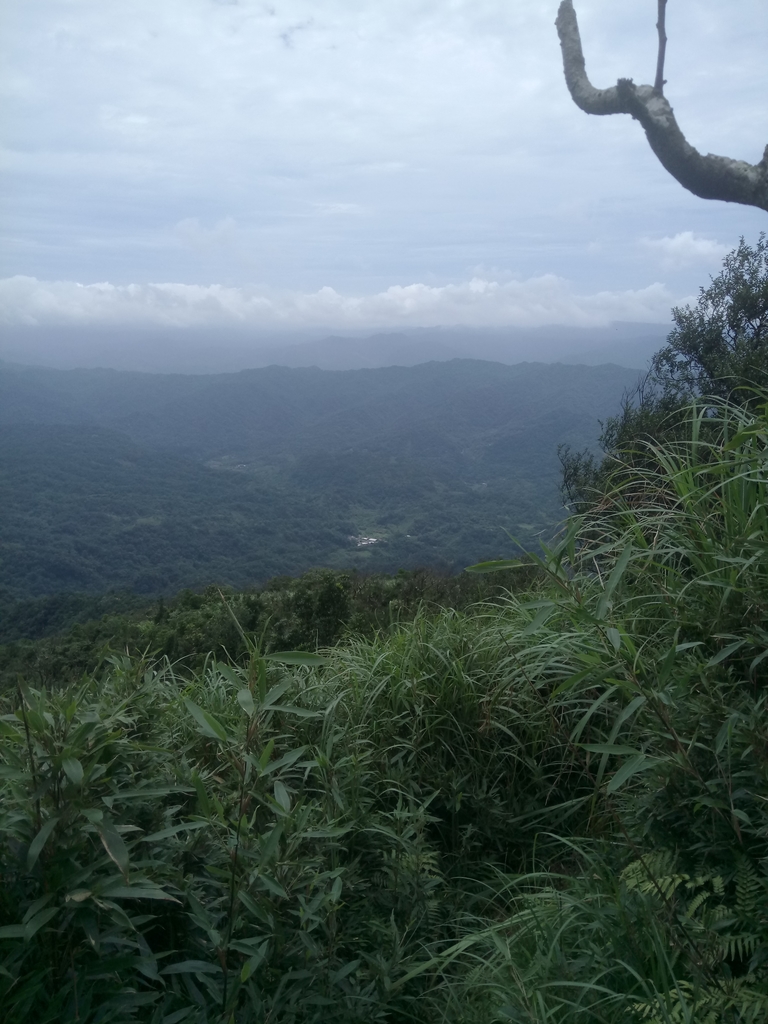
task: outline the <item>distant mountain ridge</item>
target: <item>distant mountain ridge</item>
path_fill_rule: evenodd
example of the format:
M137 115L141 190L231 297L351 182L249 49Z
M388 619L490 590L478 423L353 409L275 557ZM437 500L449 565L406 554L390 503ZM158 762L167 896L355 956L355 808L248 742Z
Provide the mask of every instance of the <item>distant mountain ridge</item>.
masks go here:
M611 362L631 368L644 369L651 355L663 344L670 329L668 325L618 322L603 327L464 328L452 327L390 330L356 335L346 333L317 337L294 333L260 334L243 328L223 330L184 328L88 328L6 327L0 340L0 360L64 369L97 367L148 372L207 374L261 368L272 365L342 370L416 365L425 362L466 358L513 364L526 361L595 365Z

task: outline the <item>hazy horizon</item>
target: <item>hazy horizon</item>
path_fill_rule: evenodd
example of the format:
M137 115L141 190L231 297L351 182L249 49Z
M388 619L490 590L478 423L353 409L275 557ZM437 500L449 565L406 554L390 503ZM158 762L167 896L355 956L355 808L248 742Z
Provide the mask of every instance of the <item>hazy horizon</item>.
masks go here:
M59 369L98 368L161 373L223 373L272 365L307 366L338 370L395 365L408 366L429 361L456 358L489 360L510 364L519 362L612 363L642 370L652 354L664 343L671 325L617 322L606 326L589 328L552 325L530 328L473 328L453 327L411 328L367 332L310 330L257 333L243 329L218 330L194 328L119 328L27 327L6 329L0 339L0 362Z

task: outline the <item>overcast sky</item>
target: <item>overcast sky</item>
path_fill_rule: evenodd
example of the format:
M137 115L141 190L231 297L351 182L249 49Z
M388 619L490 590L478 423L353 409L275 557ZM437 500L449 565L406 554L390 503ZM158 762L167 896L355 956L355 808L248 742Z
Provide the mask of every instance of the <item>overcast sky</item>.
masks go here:
M768 223L761 210L696 199L658 166L638 125L628 117L590 118L573 105L564 87L553 0L0 0L0 92L3 108L0 316L6 324L151 324L374 328L402 325L598 324L614 320L668 321L669 306L695 294L742 234L753 242ZM758 162L768 138L768 2L758 0L669 0L666 93L689 140L701 150ZM620 76L652 82L656 58L655 0L576 0L590 77L596 86L610 85Z

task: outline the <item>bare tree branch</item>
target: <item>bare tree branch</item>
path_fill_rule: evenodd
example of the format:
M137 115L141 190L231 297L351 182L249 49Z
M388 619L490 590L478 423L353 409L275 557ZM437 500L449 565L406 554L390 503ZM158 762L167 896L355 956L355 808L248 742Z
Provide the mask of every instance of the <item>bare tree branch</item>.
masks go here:
M629 114L640 122L653 151L666 170L685 188L701 198L722 200L756 207L768 212L768 145L759 163L755 164L711 154L703 155L687 142L675 119L673 110L663 94L663 88L635 84L631 79L619 79L616 85L606 89L596 89L587 77L578 23L572 0L561 0L556 23L561 46L566 83L576 105L589 114L606 115L621 113ZM659 52L656 82L662 74L666 39L664 25L664 0L659 0Z
M661 95L663 95L663 88L665 81L663 77L667 38L665 30L665 17L667 0L658 0L658 13L657 28L659 40L656 73L654 85L655 90Z

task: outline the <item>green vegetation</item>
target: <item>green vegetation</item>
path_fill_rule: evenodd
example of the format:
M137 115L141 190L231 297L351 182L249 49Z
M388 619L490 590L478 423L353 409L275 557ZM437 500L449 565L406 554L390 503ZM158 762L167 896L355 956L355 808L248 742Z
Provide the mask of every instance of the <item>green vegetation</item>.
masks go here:
M766 572L768 408L713 401L688 407L684 437L646 445L645 463L617 461L600 508L574 517L527 587L499 603L421 614L369 636L348 637L321 653L262 653L258 637L244 630L240 660L215 657L189 670L165 660L117 655L72 685L43 688L22 681L3 695L2 854L0 1001L7 1021L287 1022L664 1022L758 1024L768 1014L768 769Z
M113 591L168 597L185 587L200 588L210 584L254 587L277 575L301 573L319 565L371 574L428 566L455 573L471 562L509 552L508 530L525 547L535 547L539 532L551 537L562 517L556 445L562 439L580 447L594 440L596 415L616 411L621 390L636 379L636 372L615 367L511 366L461 360L403 368L342 372L274 367L235 374L193 377L100 371L60 371L0 366L0 619L18 618L17 604L65 592L98 595ZM377 538L376 545L357 545L360 536Z
M762 404L768 383L768 237L762 232L753 248L742 237L737 248L725 257L722 271L703 289L695 306L674 307L671 314L675 325L665 345L655 354L650 369L635 391L626 391L619 416L608 417L599 440L606 458L598 460L590 449L574 454L566 442L559 445L564 474L564 491L575 507L599 502L618 456L625 461L631 457L637 465L647 464L647 442L685 437L688 405L695 398L714 396L748 406ZM705 420L700 429L709 429Z
M148 603L131 594L115 594L102 597L63 594L16 604L0 625L0 675L11 680L15 672L43 686L58 686L99 668L106 655L163 658L199 669L209 656L240 660L250 649L242 631L258 637L263 650L292 649L311 650L336 644L348 634L369 636L398 622L412 621L419 612L434 612L446 606L459 611L480 600L498 600L510 589L523 589L538 572L534 564L491 576L443 576L428 570L400 571L396 576L366 575L329 570L313 570L299 578L275 577L262 589L237 592L211 585L199 594L187 589L172 599Z
M0 1003L6 1021L167 1024L760 1024L768 1018L768 577L768 395L738 384L703 396L679 387L744 297L736 287L687 353L678 345L671 408L649 405L647 421L625 417L604 462L587 465L593 479L557 541L529 559L483 562L461 579L407 571L391 577L317 570L245 593L211 588L140 608L129 595L60 597L18 607L15 630L47 628L98 609L103 617L47 639L9 644L0 651ZM760 337L750 349L751 366L762 360Z

